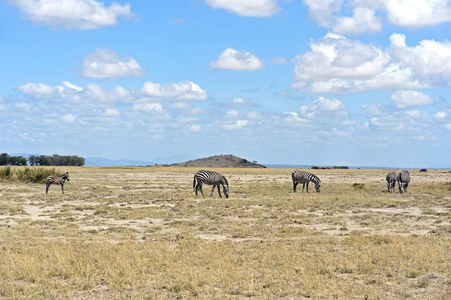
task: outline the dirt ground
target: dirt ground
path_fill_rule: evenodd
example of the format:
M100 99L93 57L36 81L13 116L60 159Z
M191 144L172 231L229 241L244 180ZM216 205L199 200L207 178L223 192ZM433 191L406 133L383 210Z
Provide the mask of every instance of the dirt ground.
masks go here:
M217 188L210 197L211 186L204 185L204 197L193 193L193 175L197 169L159 167L155 168L76 168L68 170L72 179L64 185L64 195L59 186L51 186L47 195L44 184L0 183L0 226L3 230L0 245L11 238L26 241L28 235L39 235L41 240L92 241L120 244L124 239L142 243L163 242L178 248L179 241L199 240L208 243L221 243L233 249L246 245L258 251L265 251L261 243L302 243L307 240L325 244L326 248L310 250L346 253L347 242L366 238L375 239L377 248L389 242L397 245L397 238L410 243L410 239L438 239L449 243L451 235L451 172L447 170L425 172L411 171L411 181L407 193L401 195L396 187L396 192L387 192L385 177L389 170L315 170L315 174L321 179L321 193L316 193L313 183L309 187L309 193L302 191L302 184L293 194L290 169L219 169L227 177L230 187L230 198L219 197ZM379 299L388 296L394 299L414 298L419 299L433 295L445 300L443 291L451 291L450 263L441 264L442 258L437 258L438 263L422 270L403 271L400 279L380 266L379 273L371 275L359 274L360 271L337 268L331 270L328 262L315 278L329 275L337 284L340 279L353 290L357 274L361 279L358 284L363 290L374 280L378 285L371 283L372 295ZM297 294L291 284L280 291L268 289L264 283L257 290L241 287L241 295L256 295L262 299L269 297L297 299L312 298L345 298L346 290L327 291L327 287L312 286L304 296ZM160 288L154 294L171 298L184 298L183 289L168 293L167 288ZM204 298L210 298L212 292L206 288L213 284L192 288ZM220 296L234 299L234 289L222 286ZM88 299L95 298L93 290L78 293ZM351 298L361 299L362 291L355 291ZM451 254L441 254L451 260Z

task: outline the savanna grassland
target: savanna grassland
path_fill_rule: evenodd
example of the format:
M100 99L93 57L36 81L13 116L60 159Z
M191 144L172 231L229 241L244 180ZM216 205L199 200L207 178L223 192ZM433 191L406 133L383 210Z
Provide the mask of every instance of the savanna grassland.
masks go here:
M227 177L230 185L230 198L219 198L217 191L210 197L211 186L204 186L205 197L195 196L192 187L195 168L155 167L115 168L85 167L69 167L56 170L70 173L71 182L66 182L63 195L59 186L51 186L47 195L44 184L27 184L16 181L0 180L0 298L15 299L243 299L451 299L451 172L442 170L423 173L411 169L411 182L407 194L387 193L385 177L389 170L313 170L322 182L321 192L317 194L312 183L308 193L302 191L302 185L293 194L290 169L244 169L232 168L214 169Z

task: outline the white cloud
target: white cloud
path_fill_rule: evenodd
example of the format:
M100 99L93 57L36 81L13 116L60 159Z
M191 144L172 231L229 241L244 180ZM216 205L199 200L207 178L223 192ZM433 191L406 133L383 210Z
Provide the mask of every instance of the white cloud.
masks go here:
M335 33L350 34L354 34L373 33L381 31L383 26L383 16L390 23L396 26L415 28L437 25L451 21L451 3L447 0L389 0L385 1L375 0L362 0L354 1L332 0L316 1L318 0L306 0L302 1L308 6L310 16L316 20L320 26L332 29ZM348 16L348 10L353 10L353 16Z
M439 119L444 119L447 115L447 113L443 111L442 111L435 113L433 116L434 118Z
M27 133L21 133L19 136L24 140L31 142L36 142L36 139L29 137L31 136Z
M16 108L21 109L19 110L27 111L27 112L31 111L32 107L30 104L23 102L19 103L17 103L15 104Z
M241 108L254 107L257 102L257 100L253 99L245 99L238 97L236 98L235 98L230 102L230 106L233 108Z
M163 112L163 109L161 104L159 103L135 103L132 108L132 110L143 112L148 112L159 113Z
M241 71L250 71L263 69L264 65L263 61L256 56L250 53L243 50L238 51L234 49L229 47L224 50L218 57L216 61L210 61L210 67L222 69L225 69Z
M194 125L190 126L190 131L194 132L198 132L202 130L202 126L200 125Z
M345 106L340 100L336 99L329 99L324 97L320 97L316 100L315 100L308 105L302 105L300 111L300 116L310 119L316 118L318 117L330 119L334 116L347 116L347 111Z
M90 78L98 78L102 79L126 77L137 77L142 75L143 71L142 69L135 59L130 57L122 58L115 52L108 49L102 49L98 48L95 53L90 53L86 55L83 61L83 68L81 74L83 77Z
M148 81L144 83L142 90L141 88L141 93L146 96L155 97L167 98L173 100L204 100L208 99L208 94L196 84L190 81L186 81L178 83L174 83L163 85Z
M276 1L272 0L215 0L204 0L208 5L214 9L224 9L228 11L241 16L256 17L268 17L278 13L279 9Z
M381 18L376 16L374 10L368 8L362 7L355 8L353 17L342 17L337 19L336 23L333 27L333 31L337 33L359 35L365 33L375 33L381 31L383 26Z
M109 117L120 117L120 113L117 109L111 108L109 108L105 110L104 116Z
M421 106L425 105L432 104L434 103L433 99L429 96L420 92L416 91L406 90L399 90L401 91L397 91L390 96L390 100L395 103L396 107L401 109L405 108Z
M398 26L402 26L412 28L416 28L426 26L438 25L442 23L451 21L451 5L450 1L444 0L417 0L413 1L409 0L390 0L388 1L383 1L387 13L387 17L390 23Z
M113 1L109 7L105 6L104 2L92 0L14 0L10 2L19 8L30 20L38 24L47 26L58 27L69 29L95 29L105 26L116 25L118 17L134 17L134 15L130 10L130 4L121 5Z
M237 130L242 128L248 125L248 120L238 120L234 123L236 124L231 124L223 125L222 127L227 130Z
M42 83L26 83L26 84L19 86L19 90L28 95L32 95L37 98L44 98L49 97L54 93L54 89L50 86L46 84Z
M451 43L447 41L441 42L426 40L421 41L417 47L408 47L405 42L405 36L401 34L394 34L390 37L391 45L385 50L370 44L364 44L358 41L352 41L342 36L334 34L327 34L323 39L310 42L311 51L298 56L295 60L295 77L297 81L291 86L302 91L308 91L314 93L331 93L335 94L373 90L412 89L421 89L444 85L451 85Z
M117 101L128 102L133 96L131 92L125 89L120 86L116 86L112 91L105 90L96 84L90 83L84 88L68 81L63 81L62 84L54 87L41 83L37 84L33 83L28 83L19 87L20 91L27 95L32 95L37 98L44 98L50 101L58 101L82 103L86 103L88 104L100 102L112 102Z
M392 34L390 38L391 44L388 52L391 56L393 61L400 65L405 65L412 69L414 75L429 85L446 85L451 86L450 82L451 78L451 44L449 41L439 42L432 40L421 40L418 45L414 47L408 47L406 44L406 39L404 35L400 34Z
M226 117L231 118L237 118L239 116L239 112L235 110L231 110L224 112L226 113Z
M274 57L270 60L274 63L279 64L286 64L288 63L288 59L283 57Z
M75 123L77 119L73 114L68 113L61 117L61 119L66 123Z

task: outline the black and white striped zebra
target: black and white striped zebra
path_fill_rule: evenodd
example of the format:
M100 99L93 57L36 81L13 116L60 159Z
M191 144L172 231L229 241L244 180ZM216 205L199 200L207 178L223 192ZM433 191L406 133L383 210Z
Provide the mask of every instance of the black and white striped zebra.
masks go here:
M48 192L48 190L51 184L57 184L61 185L62 192L64 195L64 184L66 180L69 181L70 181L68 172L66 172L66 173L59 177L55 176L52 175L47 178L46 183L46 195Z
M204 195L202 189L203 182L208 185L213 185L211 193L211 197L213 194L213 192L216 186L220 197L222 197L220 190L220 185L224 186L223 187L223 191L227 199L229 196L229 187L226 178L222 175L216 172L208 171L204 170L200 170L194 175L193 186L195 189L196 197L199 189L203 197ZM197 180L197 185L195 184Z
M397 177L398 185L400 193L407 192L407 188L410 182L410 175L409 171L405 170L404 170L400 172Z
M303 185L303 192L306 184L307 186L307 194L308 192L308 186L310 181L315 183L315 188L317 192L320 192L320 184L321 182L319 178L313 174L310 173L305 171L295 170L292 174L293 188L293 192L296 192L296 187L298 183L302 183Z
M391 190L395 191L395 185L397 180L397 176L396 172L392 171L386 175L386 179L387 183L388 192L391 192Z

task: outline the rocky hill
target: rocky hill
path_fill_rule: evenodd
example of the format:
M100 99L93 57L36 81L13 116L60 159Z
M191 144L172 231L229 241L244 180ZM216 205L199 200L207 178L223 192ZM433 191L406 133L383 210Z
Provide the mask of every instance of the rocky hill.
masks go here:
M255 162L251 162L245 159L237 157L233 155L217 155L209 157L198 159L180 163L172 164L169 166L190 167L210 168L221 167L232 167L253 168L267 168L262 165Z

